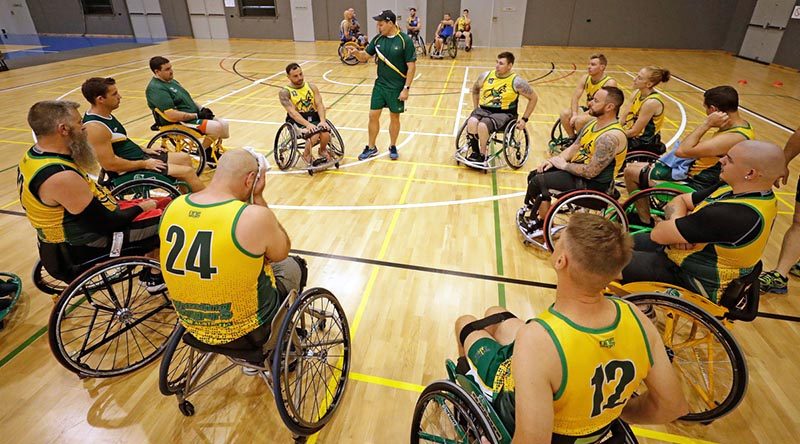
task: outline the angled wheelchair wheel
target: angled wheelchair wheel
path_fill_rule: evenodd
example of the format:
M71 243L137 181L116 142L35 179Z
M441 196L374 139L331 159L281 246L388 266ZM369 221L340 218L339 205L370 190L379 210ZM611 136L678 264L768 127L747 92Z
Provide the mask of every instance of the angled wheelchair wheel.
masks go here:
M340 160L344 157L345 147L342 137L334 125L326 118L326 123L330 129L331 137L328 147L336 158Z
M624 229L628 230L628 225L624 210L616 200L604 193L597 191L584 189L568 192L558 197L557 201L551 206L544 220L543 235L546 247L550 252L554 251L554 246L561 233L566 227L571 215L579 212L596 214L622 224Z
M507 165L513 169L518 169L522 167L527 160L529 153L529 137L527 129L521 130L516 128L516 119L509 122L504 131L504 142L503 155Z
M499 444L493 432L493 427L489 420L475 400L471 397L467 391L454 382L448 381L436 381L425 388L416 403L413 414L410 440L411 444L428 443L459 443L480 444L483 436L493 444Z
M48 332L50 348L61 365L82 377L108 377L122 375L136 370L157 359L164 350L167 340L177 324L177 318L165 289L152 293L139 283L142 273L160 269L158 262L147 257L121 257L98 264L77 277L63 292L50 316Z
M418 56L422 56L427 55L427 51L423 37L418 33L412 39L416 52Z
M339 46L339 50L338 50L340 59L344 64L352 66L358 64L359 60L353 55L348 55L346 47L352 47L356 49L362 49L356 42L345 42Z
M680 419L708 423L725 415L737 407L744 397L748 382L748 371L743 352L734 337L717 319L704 310L684 299L660 293L640 293L624 297L639 307L650 317L660 334L669 357L682 382L683 392L689 403L689 413Z
M33 282L37 289L38 289L44 293L55 296L60 295L67 286L67 283L54 277L49 274L40 260L38 260L33 269L32 276Z
M457 134L455 141L455 152L456 158L460 157L465 159L469 155L470 151L470 147L468 141L466 128L467 126L467 122L466 119L461 126Z
M205 156L205 151L200 140L189 132L177 129L171 129L156 134L148 143L147 148L161 147L170 152L182 152L186 153L190 156L197 175L201 174L206 164L207 160Z
M321 429L330 419L341 402L347 383L351 358L349 325L342 307L334 295L327 290L320 288L312 288L305 291L289 309L278 333L276 348L272 358L273 390L280 417L294 434L307 436Z
M180 191L174 186L161 180L150 178L144 179L134 179L120 185L111 190L111 194L118 200L149 199L155 199L166 198L173 199L181 195Z
M446 42L445 43L447 47L447 52L450 58L456 58L458 50L457 42L456 42L454 37L450 36L449 38L448 36L448 41Z
M625 189L624 172L627 165L639 162L640 163L654 164L659 158L659 156L649 151L629 151L626 155L623 164L618 173L615 179L616 186Z
M294 166L298 159L299 155L299 151L297 137L297 131L292 123L286 122L281 126L276 134L274 145L273 154L274 159L278 167L282 170L286 170Z
M676 197L682 193L677 190L665 188L658 188L656 187L638 191L631 195L622 205L624 211L627 219L631 235L646 232L650 232L656 223L666 219L665 210L666 205ZM649 224L646 217L649 213ZM643 221L643 214L645 217Z
M567 136L561 124L560 118L557 118L551 129L550 136L550 140L548 143L548 150L551 155L557 155L574 142L574 139Z
M210 358L212 354L199 351L184 343L183 336L186 332L186 328L179 324L172 333L166 345L159 369L159 391L167 397L181 392L182 397L188 396L187 389L187 379L190 375L197 376L198 371L206 366L201 365L202 361Z

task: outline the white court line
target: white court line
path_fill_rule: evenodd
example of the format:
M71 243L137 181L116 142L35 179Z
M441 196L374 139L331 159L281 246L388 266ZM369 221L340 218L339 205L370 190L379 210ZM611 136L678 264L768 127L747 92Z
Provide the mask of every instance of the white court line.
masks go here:
M248 85L238 89L230 92L224 95L214 99L204 104L203 107L210 105L226 98L253 87L273 78L285 72L285 70L281 70L267 77L253 81ZM308 61L304 61L300 63L301 66L309 62ZM231 119L225 119L229 121Z
M376 160L381 157L385 157L389 154L388 150L383 153L367 159L354 162L350 163L343 164L337 169L342 169L358 165ZM309 170L303 169L296 170L286 171L280 171L268 172L267 175L276 175L299 174L307 174ZM398 150L404 147L415 135L415 133L410 133L409 137L407 138L397 146Z
M337 84L345 86L360 87L373 87L373 85L369 84L360 83L360 84L341 82L334 80L332 80L326 76L334 70L331 69L322 74L323 79L331 83ZM413 80L414 82L421 77L421 73L417 73Z
M379 205L357 206L304 206L288 205L270 204L270 209L296 210L307 211L364 211L387 210L402 209L425 208L469 204L496 201L511 198L524 196L526 192L518 192L502 195L490 196L460 200L443 201L409 204Z
M677 104L681 114L681 123L678 129L675 134L665 145L668 148L672 146L678 140L685 130L687 120L686 112L682 104L675 99L670 96L663 91L659 91L661 94ZM632 73L625 71L625 73L632 78L636 78Z
M462 118L461 114L463 106L463 100L466 88L466 85L468 81L468 77L469 67L466 66L459 97L459 102L456 119L454 119L453 133L453 137L457 137L460 124Z
M741 109L751 115L782 130L787 132L791 134L794 132L780 125L745 108L740 106ZM704 90L681 79L674 76L672 78L684 84L701 92L705 92Z
M242 119L229 119L225 119L230 122L247 123L269 125L281 125L286 122L252 120ZM412 131L402 131L401 129L400 134L411 134L423 136L444 137L454 137L452 134L436 133ZM362 132L368 132L368 129L364 128L348 127L341 127L337 126L337 129L342 130L348 130ZM381 129L380 132L388 132L388 129Z

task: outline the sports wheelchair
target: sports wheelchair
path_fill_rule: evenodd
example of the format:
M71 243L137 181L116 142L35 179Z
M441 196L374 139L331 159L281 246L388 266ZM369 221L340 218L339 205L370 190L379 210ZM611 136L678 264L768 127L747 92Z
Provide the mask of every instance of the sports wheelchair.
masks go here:
M275 138L273 156L278 167L284 171L295 166L300 158L302 153L312 137L324 131L320 126L314 132L298 126L293 122L285 122L278 130ZM315 159L311 164L307 164L305 168L310 176L316 171L326 169L333 165L338 169L344 156L345 146L340 134L333 124L327 118L325 124L329 127L330 139L326 148L333 159L329 162L323 157ZM315 145L319 144L318 140Z
M201 142L207 136L195 129L180 123L173 123L165 125L160 125L158 115L164 120L168 119L157 109L152 112L156 122L149 128L157 133L147 144L148 149L158 146L170 152L185 152L191 157L197 176L201 174L206 165L215 166L220 156L224 153L225 149L222 145L222 138L216 138L207 153Z
M358 64L361 62L352 54L348 54L347 48L352 47L358 50L364 50L366 46L359 43L355 41L341 42L337 50L340 61L346 65L353 66Z
M182 415L193 416L195 408L188 398L232 369L240 367L261 377L272 391L282 420L294 435L295 442L303 443L309 435L317 432L329 421L341 402L346 388L350 368L351 348L349 325L343 308L333 294L322 288L312 288L299 294L293 290L281 305L268 330L260 329L245 336L248 348L235 349L203 344L181 326L169 337L159 373L159 389L166 396L175 395ZM225 367L210 376L205 375L220 354L227 360Z
M47 268L40 259L36 262L32 274L32 280L37 289L46 294L57 297L66 289L67 284L84 271L101 262L108 259L109 255L104 255L85 263L74 263L70 258L59 255ZM161 199L165 198L174 199L181 194L179 190L171 184L154 177L141 178L136 176L140 172L129 173L133 178L111 189L111 194L117 201L126 201L140 199ZM145 252L129 253L132 254L141 254Z
M431 58L442 58L443 54L442 53L446 52L450 58L455 59L457 55L458 49L458 45L454 36L455 35L450 35L444 40L441 52L436 52L435 47L435 43L436 37L430 44L428 52Z
M490 444L511 444L512 436L499 417L492 405L474 381L469 377L456 372L456 366L449 358L445 363L449 380L436 381L425 388L416 403L412 420L411 443L431 442L451 444L462 443L480 443L482 438L486 438ZM621 444L634 444L638 442L627 424L618 419L613 423L605 435L598 437L598 441Z
M659 331L669 356L678 372L690 409L689 413L680 419L700 422L706 425L734 410L743 399L748 385L748 370L743 351L729 330L735 320L750 322L757 317L760 294L758 277L762 269L762 264L759 260L751 272L730 282L718 300L713 300L701 291L703 287L697 284L700 293L669 284L655 282L613 283L607 288L608 292L633 302L645 312Z
M12 293L5 296L7 298L4 304L0 310L0 331L4 329L5 325L5 319L18 301L21 293L22 285L21 279L17 276L10 273L0 272L0 282L5 286L9 285L17 287ZM2 277L8 278L8 280L3 280Z
M422 56L427 55L427 51L424 39L420 30L419 32L409 34L410 37L415 48L416 53L418 56Z
M515 118L507 123L501 132L494 132L490 134L487 147L487 158L485 162L478 162L468 159L471 150L467 130L467 120L463 123L456 138L456 149L454 155L457 164L463 164L469 167L482 170L486 173L507 166L515 170L521 168L527 160L529 155L529 136L527 128L521 131L516 128L517 119Z

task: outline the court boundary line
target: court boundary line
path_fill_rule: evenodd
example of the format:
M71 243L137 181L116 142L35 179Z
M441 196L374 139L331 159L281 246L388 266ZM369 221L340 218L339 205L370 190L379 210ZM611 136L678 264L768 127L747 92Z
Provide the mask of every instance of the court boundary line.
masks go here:
M665 97L666 97L675 103L678 107L681 114L681 123L673 137L664 145L669 149L674 143L678 141L685 131L686 125L688 120L687 115L685 109L681 103L677 100L669 95L665 91L653 88L656 90ZM625 71L625 74L632 78L636 78L630 71ZM666 111L664 110L662 113Z

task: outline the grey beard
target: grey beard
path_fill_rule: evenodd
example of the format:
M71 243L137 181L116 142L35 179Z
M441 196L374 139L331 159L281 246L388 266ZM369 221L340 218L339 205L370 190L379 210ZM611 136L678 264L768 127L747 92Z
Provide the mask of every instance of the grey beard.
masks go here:
M95 154L85 138L75 138L70 141L69 146L74 161L84 170L88 172L95 171L97 162Z

